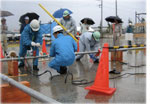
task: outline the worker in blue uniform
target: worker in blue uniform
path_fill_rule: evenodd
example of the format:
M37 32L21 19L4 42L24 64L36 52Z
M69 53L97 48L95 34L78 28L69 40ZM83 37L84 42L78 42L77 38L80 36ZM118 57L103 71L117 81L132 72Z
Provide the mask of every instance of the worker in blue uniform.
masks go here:
M58 73L62 74L66 74L67 70L67 66L72 65L74 63L75 57L75 51L77 51L77 44L74 39L70 36L68 35L64 36L63 33L63 28L62 30L61 26L55 26L53 29L53 34L56 39L53 41L50 49L50 56L52 57L56 57L51 61L50 61L48 65L50 65L48 66L56 70L57 70Z
M39 51L38 47L40 47L40 43L42 42L42 33L40 29L40 24L38 20L34 19L33 19L30 24L27 25L24 29L21 35L20 44L19 58L20 57L24 57L26 54L28 49L29 51L32 46L33 52L37 57L39 55ZM38 59L36 58L37 59L33 59L33 70L37 70L37 71L39 70L37 66L38 66ZM19 63L19 67L23 67L24 65L24 60L20 60Z

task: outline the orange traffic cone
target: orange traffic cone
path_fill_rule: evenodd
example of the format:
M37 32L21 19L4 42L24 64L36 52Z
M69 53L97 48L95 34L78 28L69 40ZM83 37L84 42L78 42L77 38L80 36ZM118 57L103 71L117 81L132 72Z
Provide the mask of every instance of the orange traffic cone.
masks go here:
M107 48L103 48L102 54L100 59L100 63L99 63L97 71L95 80L93 85L85 88L86 89L100 92L111 95L112 94L116 91L116 88L109 88L109 49ZM104 47L108 47L108 43L106 43L105 42Z
M0 59L4 58L3 51L1 45L1 41L0 43ZM2 64L4 63L0 62L0 73L2 71L2 67L3 65Z
M78 37L77 48L77 52L79 52L79 39L81 38ZM77 37L78 35L79 37L79 32L77 32Z
M48 54L46 48L46 43L44 38L43 40L42 49L43 55L47 55Z
M1 42L0 44L0 58L4 58L3 51L1 46Z
M77 48L77 52L79 52L79 39L78 37Z

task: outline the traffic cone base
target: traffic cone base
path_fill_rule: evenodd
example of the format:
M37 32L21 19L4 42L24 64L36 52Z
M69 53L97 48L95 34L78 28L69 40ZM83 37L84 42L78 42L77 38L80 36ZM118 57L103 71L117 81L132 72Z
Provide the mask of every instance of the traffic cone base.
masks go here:
M99 92L110 95L114 93L116 90L116 88L105 88L107 89L100 88L93 86L88 86L90 87L86 87L85 89Z

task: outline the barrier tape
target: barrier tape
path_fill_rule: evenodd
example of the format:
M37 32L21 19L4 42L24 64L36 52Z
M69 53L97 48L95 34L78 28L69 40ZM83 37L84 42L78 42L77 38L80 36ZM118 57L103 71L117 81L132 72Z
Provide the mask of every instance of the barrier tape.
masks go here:
M140 45L129 45L119 46L107 47L102 47L105 48L113 49L126 48L132 48L141 47L145 47L147 45L142 44Z

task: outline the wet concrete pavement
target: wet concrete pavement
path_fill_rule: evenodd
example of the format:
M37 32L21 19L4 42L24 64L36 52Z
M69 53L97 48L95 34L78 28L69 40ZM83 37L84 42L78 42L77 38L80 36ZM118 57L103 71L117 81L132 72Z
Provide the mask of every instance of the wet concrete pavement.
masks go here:
M28 60L29 65L26 70L27 76L18 77L12 78L18 81L29 81L31 85L31 88L41 93L58 101L62 103L145 103L146 101L146 76L145 74L133 75L129 75L129 74L113 79L109 79L109 87L114 88L116 88L116 92L112 95L106 95L101 93L93 92L84 89L85 86L88 86L94 84L92 83L84 85L80 85L78 86L71 84L71 76L68 76L67 81L68 82L64 84L66 75L60 75L54 70L48 67L48 62L50 61L40 61L39 64L40 72L39 70L38 75L46 70L50 70L55 77L51 80L50 77L51 77L49 73L47 73L41 76L37 77L33 75L28 71L27 70L31 70L32 64L32 60ZM123 60L128 64L123 64L119 62L116 63L116 70L121 71L121 75L125 74L126 73L144 73L146 72L145 59L143 52L139 53L126 51L123 54ZM97 70L97 68L98 64L91 63L88 55L85 55L81 60L81 61L74 62L74 64L68 67L69 71L73 74L74 80L80 80L85 79L88 81L94 81ZM137 57L135 65L136 65L136 63L140 64L135 67L134 67L130 64L130 60L129 54L134 57L133 55L136 53L137 55L138 56L143 55L142 60L141 57ZM7 73L7 68L8 66L6 62L3 62L3 64L2 69L3 67L2 73ZM101 47L106 42L112 44L112 40L110 39L103 39L103 43L101 43ZM110 59L109 57L109 70L113 70L113 64ZM33 98L31 99L33 103L40 103L39 101ZM113 78L119 75L109 74L109 78ZM9 48L9 51L13 49L18 50L18 46L14 48ZM126 45L126 44L123 39L122 41L122 45ZM109 56L110 58L110 54L109 52ZM137 62L140 61L140 63ZM49 48L48 46L47 49Z

